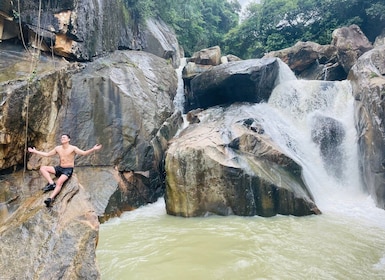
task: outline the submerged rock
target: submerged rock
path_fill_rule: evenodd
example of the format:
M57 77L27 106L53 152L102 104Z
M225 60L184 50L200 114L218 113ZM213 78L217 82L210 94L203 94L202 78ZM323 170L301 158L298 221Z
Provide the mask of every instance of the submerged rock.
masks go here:
M312 122L312 128L311 135L312 139L315 143L319 145L321 156L324 161L324 165L327 172L334 177L339 179L343 179L345 174L343 172L344 168L343 163L345 161L343 149L344 148L340 147L345 137L345 130L342 123L330 117L320 116L314 116Z

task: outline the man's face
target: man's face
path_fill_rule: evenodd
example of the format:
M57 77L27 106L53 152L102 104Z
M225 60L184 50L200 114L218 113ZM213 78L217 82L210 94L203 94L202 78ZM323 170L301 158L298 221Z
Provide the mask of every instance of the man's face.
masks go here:
M61 143L68 143L70 140L68 136L66 135L62 135L61 138Z

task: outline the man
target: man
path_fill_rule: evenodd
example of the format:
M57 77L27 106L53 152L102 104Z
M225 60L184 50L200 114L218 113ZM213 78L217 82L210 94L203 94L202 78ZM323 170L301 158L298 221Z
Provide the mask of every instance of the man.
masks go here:
M29 147L28 150L29 152L34 153L41 156L48 157L58 154L60 159L60 163L59 166L41 166L40 171L42 175L49 183L43 188L44 192L54 190L50 197L44 201L47 207L51 206L56 196L60 192L63 185L72 175L74 166L75 156L77 154L84 156L101 149L103 145L97 144L92 148L86 151L82 150L77 147L70 144L70 136L67 134L62 134L61 139L61 145L56 147L52 150L48 152L39 151L34 148ZM51 174L54 174L57 179L56 184L51 177Z

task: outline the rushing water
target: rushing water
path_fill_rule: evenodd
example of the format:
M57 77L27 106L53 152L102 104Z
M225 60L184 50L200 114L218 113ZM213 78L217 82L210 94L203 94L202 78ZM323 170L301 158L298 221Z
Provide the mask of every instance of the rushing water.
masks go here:
M263 123L265 131L289 155L303 166L303 176L323 214L305 217L279 216L270 218L230 216L226 217L186 218L171 217L166 214L164 200L124 214L101 225L97 257L103 279L293 279L385 279L385 211L375 207L373 201L362 189L357 164L356 133L353 120L353 100L348 82L296 81L290 73L281 74L279 83L267 104L235 105L228 109L227 115L229 119L242 113L246 117L254 117ZM314 140L314 135L320 135L325 122L338 128L341 138L336 145L323 150L327 156L322 156L320 146ZM202 122L209 121L217 109L209 109Z

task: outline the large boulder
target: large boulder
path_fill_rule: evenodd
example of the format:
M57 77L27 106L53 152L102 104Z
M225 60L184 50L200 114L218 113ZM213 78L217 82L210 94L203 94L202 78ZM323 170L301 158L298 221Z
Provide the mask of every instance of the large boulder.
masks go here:
M144 33L145 43L146 43L143 48L144 51L154 54L165 59L170 60L174 67L174 68L178 68L180 64L180 58L182 57L178 42L174 31L170 27L166 25L166 23L159 19L150 18L146 20L146 27L143 32Z
M219 46L212 46L214 47L206 48L194 53L192 57L189 60L189 62L193 62L197 64L206 65L216 66L220 64L221 64L221 50Z
M337 49L338 60L341 65L344 69L346 73L348 73L359 57L364 53L372 49L373 47L366 36L357 25L352 25L348 27L344 27L334 30L332 34L332 43Z
M383 45L362 55L358 60L351 70L348 77L351 82L354 96L355 96L355 110L356 126L359 136L358 141L360 157L360 164L362 172L363 180L369 192L375 199L378 206L385 209L385 156L384 152L385 148L385 124L384 120L385 112L385 51L385 46Z
M55 200L52 208L44 207L43 200L49 195L36 192L23 202L15 213L4 222L0 222L0 267L2 279L100 279L100 274L96 262L96 249L98 238L99 225L98 218L87 194L74 175L67 183ZM36 181L32 180L28 184L30 188L36 188Z
M256 102L267 101L275 84L279 69L279 64L276 58L270 58L266 59L253 59L241 61L236 61L215 66L191 79L190 88L187 92L185 107L186 112L198 108L206 108L217 105L224 104L230 104L236 102Z
M297 42L294 46L284 49L267 53L264 57L266 58L271 57L277 57L287 64L294 73L300 78L310 80L341 80L345 79L347 75L339 64L337 57L337 50L335 46L331 45L322 45L312 42Z
M233 105L226 109L215 108L206 110L206 120L187 128L171 143L166 156L166 208L168 214L185 217L204 216L211 214L250 216L257 215L269 217L278 214L301 216L320 213L304 183L301 178L301 167L286 155L271 141L270 137L264 134L264 130L258 119L242 116L242 105Z

